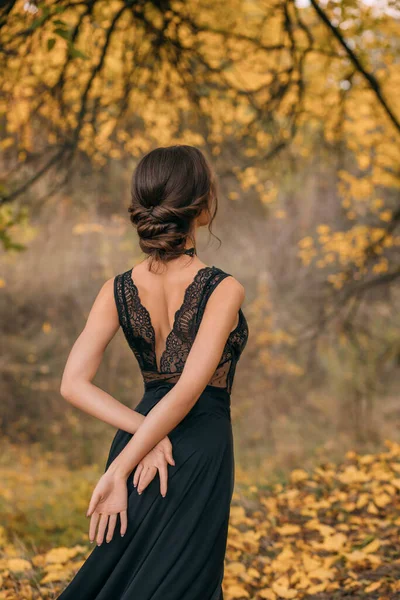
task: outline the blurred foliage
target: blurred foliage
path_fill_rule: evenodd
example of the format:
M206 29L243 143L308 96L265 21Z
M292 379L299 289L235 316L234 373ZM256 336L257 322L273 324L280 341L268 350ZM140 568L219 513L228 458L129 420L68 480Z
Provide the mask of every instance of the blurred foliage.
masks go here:
M5 205L0 207L0 238L3 248L7 251L19 251L24 250L25 246L12 240L10 233L13 229L13 228L20 227L27 222L28 212L25 207L17 212L13 210L10 206Z
M355 297L346 309L332 314L329 323L321 323L328 295L321 282L320 271L299 266L296 247L298 215L289 216L282 224L261 221L256 211L248 213L246 222L242 212L228 211L217 232L224 240L220 256L209 253L200 232L199 246L202 259L234 273L246 286L245 312L252 333L249 344L238 368L233 391L232 412L236 435L238 460L249 469L257 462L271 474L301 465L310 467L316 460L330 455L340 459L345 448L354 447L361 451L371 451L385 438L395 439L399 432L397 407L400 321L397 309L398 295L395 285L390 293L370 290L363 303ZM96 463L109 433L108 427L66 403L58 394L62 371L72 344L81 331L93 301L104 280L131 267L140 256L128 222L112 211L110 217L91 207L91 214L67 215L64 209L71 199L65 196L65 201L53 203L48 213L31 222L14 228L14 239L29 246L29 252L4 254L0 260L2 272L0 313L3 323L4 349L0 375L3 401L0 405L0 431L15 443L40 443L45 451L66 452L73 467ZM95 383L132 408L139 402L143 387L138 367L120 331L107 349ZM318 218L319 193L306 199L311 221Z
M300 469L292 470L287 483L268 486L253 485L238 473L231 512L224 580L224 594L228 600L280 600L284 599L337 600L352 597L371 600L386 599L393 600L399 596L400 556L398 538L400 519L400 445L386 441L386 449L375 454L360 455L350 451L341 464L323 463L310 472ZM20 536L12 539L6 529L0 528L0 554L1 600L30 600L55 597L80 567L91 550L86 540L86 524L70 523L76 539L70 546L64 545L59 530L59 510L56 505L62 496L55 496L55 502L46 508L45 529L54 518L53 536L46 547L34 548L25 542L28 536L21 527ZM60 478L60 472L47 468L46 475L50 488L54 489L54 478L66 486L65 495L78 511L89 499L89 490L82 485L71 499L71 478ZM33 473L39 466L23 458L23 476L14 473L15 487L26 486L26 467L31 468ZM8 491L1 488L0 497L7 500ZM13 499L9 498L10 512L14 510ZM43 525L40 512L36 526ZM51 542L58 539L58 545L50 549ZM46 493L39 480L40 493Z
M0 463L0 477L2 482L0 493L0 521L5 526L7 534L10 538L14 537L37 549L49 548L53 544L71 545L83 541L82 533L87 523L86 512L88 499L101 474L98 464L85 466L78 469L72 468L68 457L52 452L47 452L37 445L19 446L3 442ZM18 470L14 467L18 463Z
M316 232L300 240L300 256L305 264L316 263L336 289L367 280L369 284L388 283L399 275L398 262L400 239L395 232L400 220L398 193L400 185L399 155L400 117L395 111L400 82L398 31L399 12L394 3L367 3L351 0L330 0L323 5L313 0L307 6L288 0L212 2L168 0L137 3L126 0L70 2L46 0L30 11L23 1L9 2L3 10L0 79L0 112L3 116L5 163L2 201L7 203L26 195L26 191L47 174L47 195L59 189L73 169L82 169L82 160L102 168L111 161L133 161L156 145L183 143L199 145L213 157L218 173L231 176L229 198L238 198L235 180L242 191L250 191L266 208L273 209L280 194L280 180L267 168L271 159L276 165L285 150L306 158L326 146L335 162L343 222L339 230L332 230L329 223L321 223Z

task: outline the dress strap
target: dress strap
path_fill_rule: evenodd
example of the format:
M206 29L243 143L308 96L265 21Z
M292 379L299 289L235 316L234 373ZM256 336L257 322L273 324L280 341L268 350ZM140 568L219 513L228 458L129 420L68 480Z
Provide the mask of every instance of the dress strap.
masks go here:
M198 307L196 327L196 332L200 325L207 303L212 293L223 279L232 275L216 267L214 267L212 275L208 279L202 291L201 296Z
M127 340L130 347L133 349L135 344L135 337L133 329L133 320L136 313L135 299L132 293L129 284L129 280L131 276L131 271L126 271L126 272L116 275L114 279L114 297L120 325Z
M120 326L124 329L126 329L127 323L126 298L125 300L125 289L124 274L117 274L114 279L114 297L119 319Z

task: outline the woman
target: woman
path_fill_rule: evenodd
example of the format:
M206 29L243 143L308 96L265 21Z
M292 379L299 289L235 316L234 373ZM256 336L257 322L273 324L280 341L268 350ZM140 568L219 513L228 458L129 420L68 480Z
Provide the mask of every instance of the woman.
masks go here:
M94 489L87 514L90 518L89 537L97 546L59 598L66 600L222 600L222 583L229 514L234 482L234 462L230 407L230 396L237 362L247 342L248 328L241 306L244 299L244 287L233 277L216 266L207 266L197 258L195 246L197 228L212 223L217 210L216 190L212 172L202 153L194 147L179 145L150 151L139 163L133 177L130 217L138 233L141 249L148 257L133 268L106 281L95 300L84 329L72 348L62 379L61 393L66 400L118 429L111 446L105 472ZM104 351L120 326L141 370L145 388L143 397L134 410L123 405L92 383Z

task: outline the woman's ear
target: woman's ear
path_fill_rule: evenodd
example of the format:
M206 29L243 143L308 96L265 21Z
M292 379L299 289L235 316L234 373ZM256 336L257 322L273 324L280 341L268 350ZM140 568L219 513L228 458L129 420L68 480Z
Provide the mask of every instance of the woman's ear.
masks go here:
M195 219L195 227L207 226L210 220L210 214L208 210L207 209L203 209L199 216Z

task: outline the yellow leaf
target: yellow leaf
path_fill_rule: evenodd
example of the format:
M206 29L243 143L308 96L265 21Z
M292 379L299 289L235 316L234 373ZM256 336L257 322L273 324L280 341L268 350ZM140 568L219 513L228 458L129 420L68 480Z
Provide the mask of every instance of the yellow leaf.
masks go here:
M337 533L337 534L330 536L325 539L321 545L322 548L328 551L337 551L341 550L347 541L347 537L341 533Z
M1 141L0 146L4 150L13 145L14 143L14 139L10 137L8 138L6 138Z
M313 239L309 236L302 239L298 242L299 247L302 248L308 248L312 246L313 246Z
M273 591L280 597L285 599L286 600L290 600L295 598L298 596L298 592L296 590L287 588L282 585L280 585L276 582L275 581L272 585L272 587Z
M360 563L364 562L367 558L366 554L362 551L360 550L356 550L354 551L349 553L345 553L344 555L347 559L349 561L352 563Z
M71 571L67 569L63 569L65 570L52 571L44 576L41 581L42 584L54 582L63 581L67 579L70 575Z
M360 494L360 496L358 497L356 505L359 510L367 505L368 505L369 499L369 498L368 494Z
M51 332L52 328L51 324L48 322L44 322L42 325L42 331L46 334L47 334Z
M241 586L237 585L233 585L233 586L228 587L227 594L230 598L250 598L249 594L245 588Z
M41 568L45 566L45 556L43 555L37 555L32 558L32 562L34 566L39 567Z
M303 558L303 563L305 571L308 573L320 567L320 561L308 555L304 555Z
M57 564L64 563L85 551L87 549L82 546L76 546L72 548L63 547L55 548L49 551L45 556L45 561L47 565L53 563Z
M15 573L19 572L23 572L32 569L32 565L28 560L17 558L7 559L7 567L10 571Z
M275 529L282 535L293 535L299 533L301 530L299 526L294 524L286 524L284 525Z
M246 569L244 565L244 564L237 562L233 562L228 564L226 568L228 573L234 575L238 575L241 573L245 573Z
M260 573L254 568L250 567L247 571L247 573L250 577L254 578L258 578L260 577Z
M329 569L320 568L313 571L312 571L308 574L311 579L319 579L320 581L324 581L332 579L334 579L335 574L333 570Z
M363 552L367 554L376 552L379 549L380 545L380 541L377 539L375 539L366 546L363 548Z
M377 507L382 508L386 506L391 502L391 497L387 494L385 492L374 497L374 502Z
M371 584L364 589L364 592L369 593L376 591L381 585L381 582L379 581Z
M387 211L382 211L379 215L380 219L383 221L387 222L391 221L392 217L392 212L389 210L385 210Z
M364 471L358 470L355 466L351 465L352 466L347 467L344 472L338 475L338 479L343 483L349 484L358 483L363 483L369 481L369 477Z
M308 473L305 470L301 469L296 469L291 472L290 476L290 480L294 483L296 483L302 481L307 480L309 477Z
M266 600L276 600L276 595L272 590L267 588L258 592L258 596L263 599Z
M375 505L371 502L370 502L368 506L367 511L372 514L378 514L379 512Z

